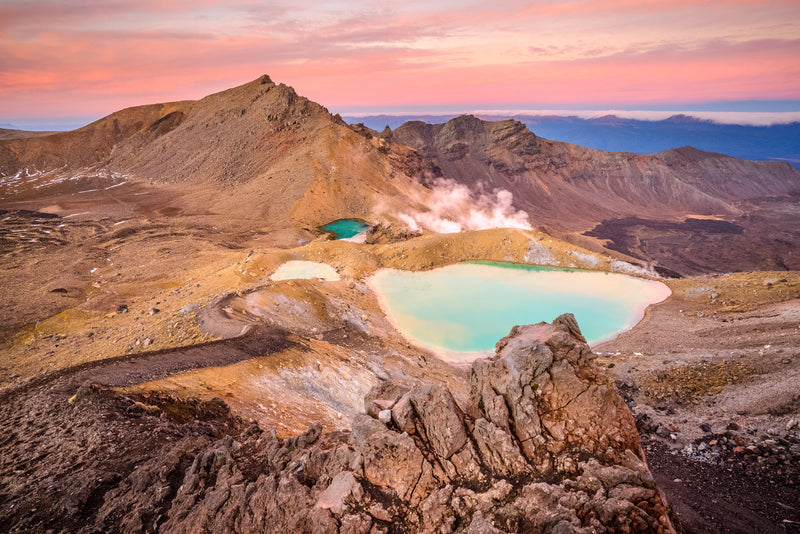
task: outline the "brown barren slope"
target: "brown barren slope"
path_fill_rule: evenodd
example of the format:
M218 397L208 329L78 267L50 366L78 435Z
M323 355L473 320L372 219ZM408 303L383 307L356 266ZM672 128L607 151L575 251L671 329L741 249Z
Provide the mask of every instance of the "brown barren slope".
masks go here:
M412 178L424 164L412 150L357 133L336 116L330 115L325 108L297 95L291 87L274 84L266 75L255 81L199 100L136 107L122 110L75 131L34 138L0 141L0 200L10 201L40 198L47 194L72 194L129 180L170 185L188 194L184 198L189 207L260 221L274 227L318 225L342 216L365 216L378 200L389 204L406 189L424 190Z
M433 160L443 176L474 188L505 189L514 194L514 204L528 213L532 222L572 235L574 241L586 245L586 236L596 239L596 245L653 263L664 273L685 275L758 269L800 269L800 213L795 195L800 194L800 172L786 162L753 162L685 147L648 155L600 151L540 138L516 120L488 122L464 115L443 124L431 125L412 121L382 135L415 148Z

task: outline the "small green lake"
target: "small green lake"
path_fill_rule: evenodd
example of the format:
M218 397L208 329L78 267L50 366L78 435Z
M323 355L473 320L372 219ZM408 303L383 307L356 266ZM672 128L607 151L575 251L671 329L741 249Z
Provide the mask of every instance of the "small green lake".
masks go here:
M322 226L322 230L333 233L336 239L350 239L366 231L369 227L369 225L357 219L341 219Z
M390 320L406 337L427 348L454 360L471 360L489 350L516 325L550 322L562 313L573 312L587 341L592 344L608 340L635 325L643 316L645 308L650 304L662 301L671 294L669 288L662 283L619 274L489 262L475 262L458 264L423 272L381 270L371 277L370 282Z

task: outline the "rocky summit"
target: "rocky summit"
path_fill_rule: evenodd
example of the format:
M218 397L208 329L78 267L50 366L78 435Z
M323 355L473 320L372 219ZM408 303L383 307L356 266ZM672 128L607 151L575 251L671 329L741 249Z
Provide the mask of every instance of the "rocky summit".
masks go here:
M447 387L435 384L411 388L386 380L370 390L365 399L365 414L355 416L351 431L324 433L315 425L299 436L284 438L231 416L224 402L183 401L163 394L136 399L87 383L68 399L59 399L59 384L34 384L3 404L3 419L16 412L14 404L24 402L40 416L67 421L50 427L46 436L37 435L30 417L3 441L14 440L16 455L35 455L27 463L18 458L2 459L3 477L10 465L28 465L27 482L0 488L0 530L11 532L278 532L350 533L408 532L445 533L556 532L674 532L664 501L646 465L633 417L618 393L601 372L572 315L566 313L551 323L516 327L498 343L495 356L475 361L471 368L469 402L463 411Z

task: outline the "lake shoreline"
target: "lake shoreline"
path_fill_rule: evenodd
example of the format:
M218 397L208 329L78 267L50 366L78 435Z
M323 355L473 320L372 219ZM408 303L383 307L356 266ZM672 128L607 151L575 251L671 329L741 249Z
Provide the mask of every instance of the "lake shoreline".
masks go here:
M644 318L648 305L666 300L673 292L664 283L613 273L514 264L511 268L500 262L464 262L422 272L380 269L366 280L391 325L412 343L432 352L442 359L452 363L468 363L479 357L490 355L497 340L504 336L516 325L551 321L561 313L575 313L587 339L594 346L611 341L621 333L634 327ZM617 320L613 327L599 326L610 314ZM568 284L561 295L550 287L560 284ZM631 296L626 300L620 298L626 285ZM600 275L609 282L605 287L596 283ZM447 345L447 338L459 340L460 346ZM458 276L468 276L463 287L459 287ZM493 270L503 268L517 272L513 275ZM471 284L468 275L481 276ZM411 303L397 303L400 295ZM481 346L478 337L485 337L488 341ZM528 274L545 279L532 281ZM424 288L413 288L414 279ZM531 308L531 301L537 301L541 304ZM438 306L443 310L441 316L436 316ZM557 301L566 294L566 303ZM500 302L488 302L492 298L499 298ZM400 277L393 281L386 278L393 276ZM469 302L468 298L477 298L477 302ZM459 316L468 323L459 323ZM576 282L575 275L583 279ZM598 310L590 309L593 303Z

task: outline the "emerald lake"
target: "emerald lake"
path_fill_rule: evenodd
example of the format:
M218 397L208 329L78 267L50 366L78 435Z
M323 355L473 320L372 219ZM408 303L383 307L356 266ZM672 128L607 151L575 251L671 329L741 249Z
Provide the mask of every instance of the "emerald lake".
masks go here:
M333 233L336 239L351 239L364 232L369 228L369 225L359 220L353 219L341 219L322 226L322 230Z
M370 283L388 317L403 335L418 344L452 360L468 361L493 349L497 341L506 336L514 325L549 322L562 313L573 313L587 341L594 344L611 339L620 333L633 327L642 317L647 306L665 299L672 293L665 284L620 274L490 262L473 262L457 264L424 272L381 270L371 277Z

